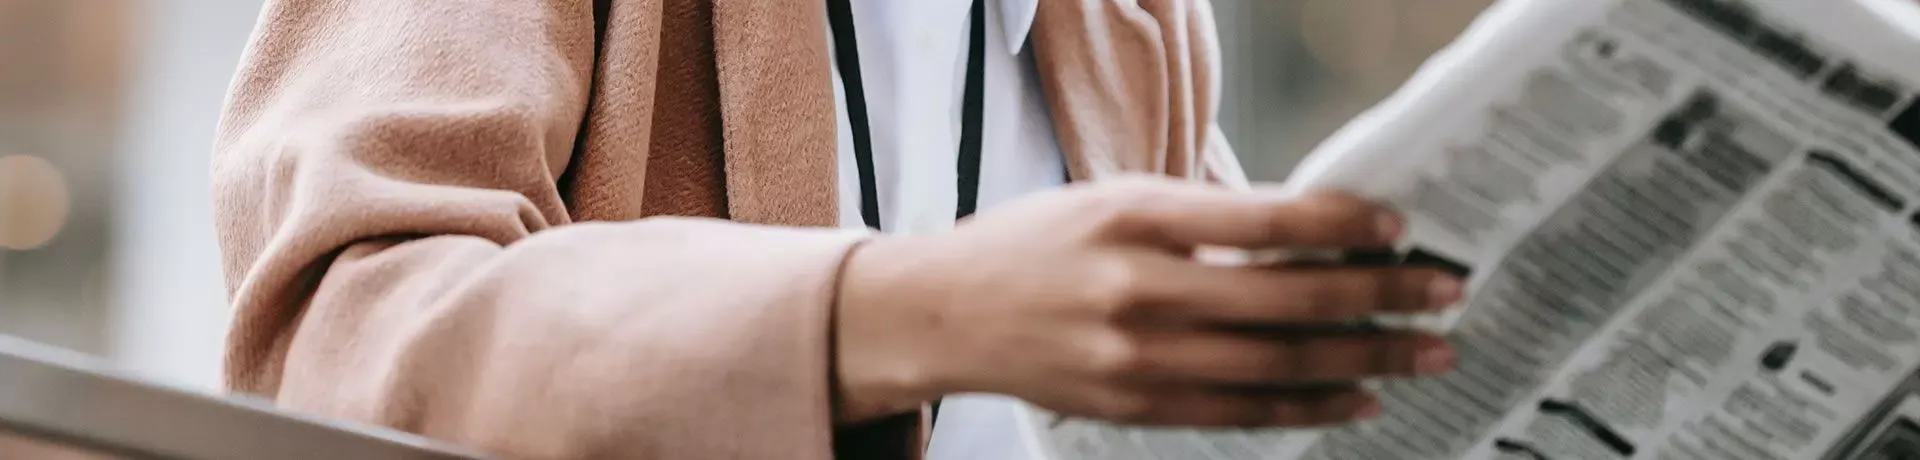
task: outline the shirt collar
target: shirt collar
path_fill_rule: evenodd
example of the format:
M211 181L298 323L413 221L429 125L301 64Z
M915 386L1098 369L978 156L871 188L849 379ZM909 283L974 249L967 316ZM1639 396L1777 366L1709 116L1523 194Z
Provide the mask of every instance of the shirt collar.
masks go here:
M1029 36L1032 27L1035 21L1039 0L990 0L997 4L1002 22L1002 29L1005 34L1004 40L1010 54L1019 54Z

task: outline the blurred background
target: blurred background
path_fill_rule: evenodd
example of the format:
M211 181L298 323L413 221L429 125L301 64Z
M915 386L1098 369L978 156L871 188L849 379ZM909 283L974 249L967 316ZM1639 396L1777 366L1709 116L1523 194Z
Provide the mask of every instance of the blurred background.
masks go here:
M219 346L225 334L225 295L211 227L208 170L209 145L224 91L262 0L0 0L0 332L106 357L136 375L179 386L212 390L218 384ZM1224 123L1251 176L1268 181L1283 178L1302 155L1337 127L1391 91L1431 54L1451 40L1490 0L1214 0L1228 65Z

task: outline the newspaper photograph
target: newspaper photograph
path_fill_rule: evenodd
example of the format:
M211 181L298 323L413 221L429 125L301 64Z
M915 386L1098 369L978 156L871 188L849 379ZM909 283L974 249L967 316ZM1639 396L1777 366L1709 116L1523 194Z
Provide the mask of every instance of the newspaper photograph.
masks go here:
M1371 381L1387 411L1375 420L1321 430L1200 430L1128 427L1055 416L1030 407L1022 423L1037 458L1054 460L1737 459L1879 460L1920 458L1920 149L1920 5L1900 0L1502 0L1398 91L1321 144L1285 184L1286 190L1341 189L1380 199L1408 213L1411 231L1395 256L1401 263L1439 266L1469 277L1469 300L1446 316L1397 320L1443 331L1460 356L1457 371L1439 378Z

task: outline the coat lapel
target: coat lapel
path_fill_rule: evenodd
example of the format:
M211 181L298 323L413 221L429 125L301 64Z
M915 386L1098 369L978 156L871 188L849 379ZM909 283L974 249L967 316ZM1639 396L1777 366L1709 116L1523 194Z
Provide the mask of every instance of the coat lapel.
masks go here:
M715 47L724 130L725 168L730 218L741 222L804 226L833 226L837 224L836 125L823 2L807 0L740 0L714 2Z
M1049 0L1040 2L1030 40L1044 92L1054 120L1055 130L1073 180L1084 180L1119 172L1163 172L1162 154L1168 143L1166 134L1169 117L1167 74L1160 29L1153 17L1130 2L1107 0Z
M1048 0L1040 2L1029 40L1070 176L1078 181L1124 172L1193 177L1203 175L1200 161L1207 139L1209 97L1208 64L1190 61L1209 57L1193 35L1212 31L1194 30L1187 0ZM714 1L715 42L725 140L725 168L730 218L741 222L805 226L835 226L838 218L836 126L824 3L807 0Z
M1054 119L1055 129L1074 179L1083 180L1118 172L1143 173L1195 179L1207 176L1201 159L1207 154L1215 105L1213 30L1207 2L1191 0L1050 0L1041 2L1030 37L1040 77Z

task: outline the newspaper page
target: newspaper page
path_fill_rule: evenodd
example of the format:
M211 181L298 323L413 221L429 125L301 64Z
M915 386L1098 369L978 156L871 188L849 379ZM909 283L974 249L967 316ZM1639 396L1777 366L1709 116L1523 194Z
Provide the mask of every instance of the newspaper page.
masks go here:
M1322 144L1286 185L1293 190L1336 187L1383 199L1409 213L1412 231L1396 256L1406 263L1435 264L1469 275L1470 299L1452 316L1423 320L1444 332L1460 354L1457 371L1444 377L1375 382L1388 412L1376 420L1318 431L1147 429L1060 418L1034 409L1023 421L1042 458L1058 460L1731 459L1920 460L1920 132L1920 14L1905 0L1503 0L1486 12L1456 43L1434 58L1401 90Z

